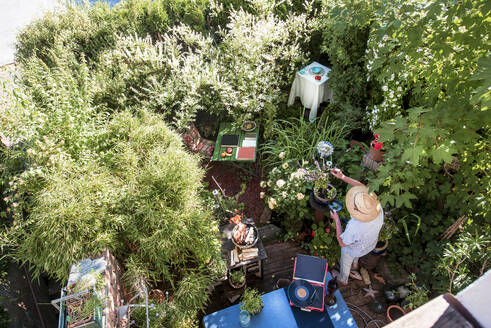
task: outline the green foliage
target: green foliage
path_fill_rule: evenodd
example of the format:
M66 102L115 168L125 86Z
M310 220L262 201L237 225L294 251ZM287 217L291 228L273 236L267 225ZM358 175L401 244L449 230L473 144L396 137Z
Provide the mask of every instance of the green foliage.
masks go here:
M334 265L339 259L341 250L338 243L335 233L335 226L333 225L325 224L323 221L318 224L312 224L312 232L313 239L310 243L309 246L311 254L325 259L331 264L329 265Z
M246 288L241 298L241 305L239 309L244 310L253 315L260 313L264 305L260 294L258 290L250 288Z
M398 220L398 224L400 222L402 225L404 229L405 235L410 245L411 243L411 239L408 228L408 224L406 220L406 219L410 218L414 218L418 221L416 221L416 225L413 238L414 237L416 237L421 225L421 218L417 215L413 213L411 213Z
M385 217L384 222L380 231L378 239L380 241L385 241L389 240L393 237L394 233L398 231L398 230L394 221L390 218Z
M449 282L447 289L449 293L455 293L461 290L471 283L489 269L491 265L491 239L487 229L483 228L477 228L472 234L468 231L463 233L454 241L450 241L445 244L442 257L437 262L435 273L442 277L447 278Z
M280 166L285 161L311 161L316 153L316 146L319 141L329 141L335 148L341 148L345 146L345 138L348 132L347 125L335 120L331 120L324 115L313 123L305 120L302 113L300 119L292 118L289 120L277 120L274 122L270 138L261 147L261 153L264 158L262 162L266 169L271 169L276 166Z
M229 276L229 278L234 285L239 285L243 283L245 279L245 274L243 270L241 269L237 270L234 270L230 271Z
M16 246L10 256L19 261L29 263L37 276L42 271L61 280L66 280L70 265L80 259L109 247L126 266L125 279L129 281L143 280L148 284L164 282L172 286L177 306L188 309L186 313L193 316L207 301L207 287L216 276L209 276L221 262L217 224L201 204L199 194L203 172L198 166L198 159L184 151L179 137L157 116L143 112L136 117L124 111L112 119L101 132L109 145L110 153L94 153L90 159L85 158L82 167L74 159L59 157L53 167L46 167L40 176L21 175L11 187L17 191L19 205L11 207L17 224L11 227L6 236L8 244ZM25 207L29 209L27 219L22 218Z
M324 0L321 14L319 27L322 32L323 40L321 50L329 56L332 69L329 75L329 85L334 91L334 102L328 108L335 118L347 123L349 128L366 128L363 110L368 99L365 63L365 53L371 20L373 16L373 1L361 0L350 0L344 1Z
M119 2L112 10L106 2L75 4L68 4L65 10L47 13L42 19L37 20L20 33L17 40L17 60L22 61L34 56L39 58L50 67L58 65L50 57L51 52L60 46L76 54L81 59L97 60L98 55L104 50L114 47L118 34L136 34L142 36L150 35L155 38L169 30L174 25L178 23L184 23L200 31L204 30L205 21L204 12L208 0L155 0L128 0Z
M410 292L406 298L409 303L406 307L412 310L428 302L430 297L428 297L429 291L424 285L419 287L416 283L416 277L413 273L409 277L411 281L406 285L410 288Z

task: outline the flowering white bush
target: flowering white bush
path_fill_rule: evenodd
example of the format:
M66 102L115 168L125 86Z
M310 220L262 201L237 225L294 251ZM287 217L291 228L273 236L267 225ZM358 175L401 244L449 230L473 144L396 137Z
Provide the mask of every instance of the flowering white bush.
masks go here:
M308 182L304 177L307 171L303 167L291 162L289 164L286 162L282 165L271 170L268 176L268 181L262 181L259 185L263 188L269 187L266 194L262 191L259 197L264 198L269 208L282 215L288 221L292 220L301 221L309 211L308 206L308 197L306 197L306 191Z
M308 54L304 50L316 23L316 19L307 19L307 14L289 15L284 19L280 19L274 14L271 2L263 0L253 0L250 4L256 7L257 14L252 14L241 9L231 11L227 28L218 32L222 42L217 45L213 37L196 32L187 26L181 25L175 27L154 45L137 37L127 38L117 46L123 46L124 63L139 61L142 55L149 54L148 58L154 63L155 70L146 76L144 86L137 91L139 101L146 103L157 111L165 113L179 127L186 127L194 118L195 113L199 110L204 110L222 117L232 117L238 122L264 119L269 124L275 116L278 104L285 101L284 89L289 86L297 68L307 62Z

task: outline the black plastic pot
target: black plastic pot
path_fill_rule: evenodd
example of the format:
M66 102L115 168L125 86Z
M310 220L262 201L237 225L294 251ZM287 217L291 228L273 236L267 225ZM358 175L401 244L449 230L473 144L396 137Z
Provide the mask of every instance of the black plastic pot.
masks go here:
M387 240L385 241L378 241L376 247L370 252L374 255L383 255L386 251L387 247L388 249L389 241Z

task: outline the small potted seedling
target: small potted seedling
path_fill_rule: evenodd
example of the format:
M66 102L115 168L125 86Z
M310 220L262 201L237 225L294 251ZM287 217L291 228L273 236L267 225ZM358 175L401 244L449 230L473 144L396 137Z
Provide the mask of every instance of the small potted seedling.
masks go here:
M264 306L263 301L260 294L258 290L249 288L246 288L241 298L241 304L240 309L246 311L252 315L254 315L259 314L262 310Z
M246 278L245 271L242 267L238 269L234 269L229 271L228 280L231 287L235 289L239 289L243 287L246 283Z

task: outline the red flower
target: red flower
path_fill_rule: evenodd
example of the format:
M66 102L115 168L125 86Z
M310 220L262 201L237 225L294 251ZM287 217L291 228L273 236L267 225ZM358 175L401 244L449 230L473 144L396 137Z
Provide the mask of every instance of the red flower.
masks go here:
M376 142L374 143L374 147L377 151L378 150L382 149L383 145L383 143L381 142Z
M325 228L325 232L328 233L330 232L330 229L329 228Z
M314 231L312 231L311 236L314 237L315 235Z
M381 135L377 134L373 134L375 140L378 140L378 137Z

